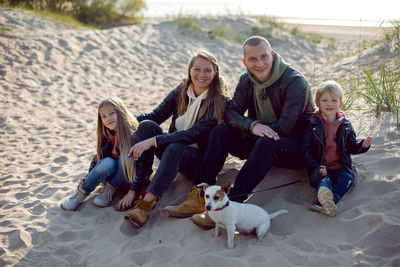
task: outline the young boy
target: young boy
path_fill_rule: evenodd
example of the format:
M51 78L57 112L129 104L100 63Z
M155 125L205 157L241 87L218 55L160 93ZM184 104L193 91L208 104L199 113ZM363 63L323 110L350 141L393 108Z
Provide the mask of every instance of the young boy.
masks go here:
M319 110L312 116L305 132L302 151L306 160L311 185L317 189L317 195L320 205L313 205L311 209L332 217L335 216L337 208L336 204L352 186L355 178L356 173L352 162L350 154L359 154L368 151L372 141L372 137L368 136L363 140L357 140L355 132L349 120L345 118L344 113L339 110L343 104L343 91L340 85L334 81L326 81L319 85L316 92L315 102Z

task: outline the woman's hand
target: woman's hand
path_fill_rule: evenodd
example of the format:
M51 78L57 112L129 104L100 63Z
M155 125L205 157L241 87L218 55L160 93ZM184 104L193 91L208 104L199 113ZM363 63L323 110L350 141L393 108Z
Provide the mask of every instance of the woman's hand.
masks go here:
M134 160L138 160L141 156L143 152L151 148L156 146L156 142L155 137L151 137L132 146L128 153L128 156L132 156Z
M131 207L132 204L135 198L136 194L136 192L132 190L129 190L125 196L117 203L117 208L120 210L125 210Z
M372 142L372 138L371 136L367 136L364 140L362 144L362 147L365 148L371 147L370 146Z

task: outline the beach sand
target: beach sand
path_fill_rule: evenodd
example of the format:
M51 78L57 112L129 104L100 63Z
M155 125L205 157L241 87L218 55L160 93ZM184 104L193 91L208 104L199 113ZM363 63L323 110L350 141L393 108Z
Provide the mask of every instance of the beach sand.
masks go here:
M180 174L152 211L149 222L138 230L124 220L124 213L115 211L113 207L98 208L91 204L92 196L75 212L63 211L59 205L76 187L79 180L86 175L91 156L95 153L97 105L101 100L111 95L119 96L134 114L151 111L185 76L191 52L194 48L206 48L219 58L222 73L232 93L239 76L245 70L241 63L241 44L220 41L188 32L167 21L162 21L102 30L75 30L38 17L26 12L0 8L0 262L1 266L260 266L400 266L400 131L395 126L395 118L391 113L375 118L367 108L347 113L360 138L373 133L373 144L369 152L352 157L359 171L357 187L339 203L336 217L330 218L308 210L316 195L307 182L255 194L248 200L271 212L286 208L290 213L275 218L268 233L260 246L256 246L256 235L235 235L235 249L226 249L226 233L215 239L213 230L205 231L192 224L189 219L169 218L161 213L162 207L183 201L193 184ZM358 57L345 58L333 64L329 63L337 52L325 45L315 45L296 37L285 41L271 40L274 49L296 68L303 72L313 86L328 78L348 77L347 70L357 64ZM274 167L255 190L264 189L305 178L305 171L282 169ZM234 178L243 161L230 157L218 179L219 183ZM386 57L384 48L364 52L362 64L375 64ZM358 46L359 37L339 44L343 49L350 51ZM355 36L346 32L346 26L328 30L335 36ZM234 22L246 28L252 21L237 17ZM112 204L116 203L122 195L117 195Z

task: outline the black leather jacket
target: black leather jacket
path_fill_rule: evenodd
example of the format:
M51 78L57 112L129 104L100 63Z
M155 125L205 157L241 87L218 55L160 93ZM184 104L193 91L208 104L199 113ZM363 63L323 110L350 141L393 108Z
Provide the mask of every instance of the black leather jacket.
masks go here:
M320 119L313 115L310 119L305 131L304 138L302 145L302 152L306 161L308 171L310 180L310 184L314 187L318 186L322 178L319 174L319 168L323 160L325 149L325 141L323 125ZM352 174L355 179L356 177L356 170L352 163L351 154L358 154L363 153L369 150L369 148L362 148L363 140L357 140L355 132L349 120L344 119L337 129L337 146L338 152L345 169Z
M217 121L214 117L214 110L212 107L206 115L196 121L193 126L189 129L181 131L177 131L175 127L175 121L178 116L178 101L182 85L179 85L167 95L163 101L150 113L137 115L138 122L145 120L151 120L159 124L160 124L167 120L172 114L172 120L167 134L164 134L156 136L156 141L158 146L174 143L181 143L187 145L197 143L200 151L204 153L211 129L217 125Z
M305 125L305 118L309 117L314 112L315 108L309 84L301 73L289 66L277 81L267 88L265 92L265 100L269 96L275 113L277 117L277 121L268 125L281 136L302 138ZM225 114L225 121L230 125L236 127L251 135L250 125L256 120L256 108L253 85L246 72L241 75L240 79L235 91L232 101L230 102ZM243 115L248 109L248 117Z

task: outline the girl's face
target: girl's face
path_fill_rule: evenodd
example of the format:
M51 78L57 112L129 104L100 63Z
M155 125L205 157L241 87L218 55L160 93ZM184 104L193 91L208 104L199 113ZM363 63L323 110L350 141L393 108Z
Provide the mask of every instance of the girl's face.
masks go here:
M207 60L201 57L197 57L197 59L195 60L193 65L190 70L190 74L191 78L194 88L195 92L198 91L204 90L208 88L214 78L216 74L213 67L212 63L211 63Z
M99 114L103 123L105 127L111 130L116 130L118 121L117 114L114 108L110 105L105 105L99 109Z
M343 103L338 97L334 95L329 92L324 92L320 97L318 101L317 100L315 101L317 106L323 115L328 118L336 118L336 114L339 110L343 104Z

